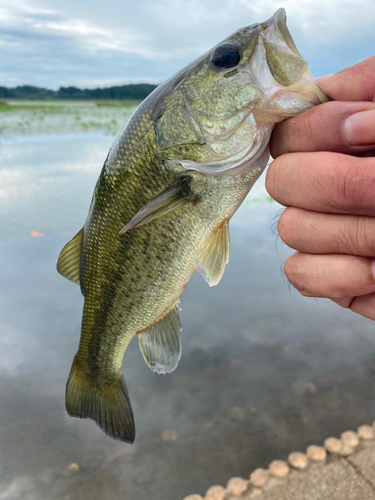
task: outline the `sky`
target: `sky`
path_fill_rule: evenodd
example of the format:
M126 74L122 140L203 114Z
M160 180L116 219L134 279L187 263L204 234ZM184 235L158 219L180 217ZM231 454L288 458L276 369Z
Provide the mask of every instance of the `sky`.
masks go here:
M74 86L92 88L139 82L160 83L197 57L207 51L240 27L267 20L279 7L285 7L289 29L300 52L309 63L314 77L335 72L375 54L375 0L136 0L0 0L0 84L10 87L26 84L55 89L61 86Z

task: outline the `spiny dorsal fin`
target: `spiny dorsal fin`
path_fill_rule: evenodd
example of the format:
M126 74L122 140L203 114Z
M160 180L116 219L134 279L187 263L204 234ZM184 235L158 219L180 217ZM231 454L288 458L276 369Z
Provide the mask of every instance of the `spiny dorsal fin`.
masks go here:
M211 235L202 249L199 257L198 270L203 276L210 286L214 286L218 284L224 272L226 264L228 263L230 254L230 242L229 221L225 220Z
M177 366L181 356L182 351L181 340L181 334L182 329L179 316L179 301L177 301L168 313L148 330L138 334L139 344L142 354L147 364L152 371L161 374L171 373Z
M80 285L79 269L83 240L83 227L75 236L74 238L67 243L61 252L57 264L57 269L60 274L66 278Z
M185 203L190 202L196 199L196 195L191 190L189 186L191 177L189 176L182 176L177 182L161 191L157 196L153 198L144 205L123 229L119 233L120 235L132 229L149 223L155 219L165 215L170 212L178 208Z

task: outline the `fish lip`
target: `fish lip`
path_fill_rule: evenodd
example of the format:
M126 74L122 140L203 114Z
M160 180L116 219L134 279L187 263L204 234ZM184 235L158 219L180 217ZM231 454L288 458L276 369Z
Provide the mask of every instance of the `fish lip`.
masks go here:
M270 19L274 21L278 29L285 41L291 51L296 55L303 58L297 48L289 30L287 26L287 17L286 12L284 8L279 8Z

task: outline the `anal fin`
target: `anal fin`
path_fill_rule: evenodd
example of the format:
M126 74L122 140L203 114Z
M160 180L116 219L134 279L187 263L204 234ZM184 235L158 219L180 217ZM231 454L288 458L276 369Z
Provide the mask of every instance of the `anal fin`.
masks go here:
M230 254L230 242L229 221L225 220L210 236L203 247L200 254L198 264L198 270L203 276L210 286L214 286L218 284L224 272L226 264L228 263Z
M64 247L59 256L57 264L57 269L60 274L66 278L80 285L79 268L83 242L83 227Z
M182 329L178 311L180 310L178 299L172 309L148 330L138 334L139 344L142 354L147 364L152 371L161 374L171 373L177 366L181 356L182 351L181 338L181 333Z

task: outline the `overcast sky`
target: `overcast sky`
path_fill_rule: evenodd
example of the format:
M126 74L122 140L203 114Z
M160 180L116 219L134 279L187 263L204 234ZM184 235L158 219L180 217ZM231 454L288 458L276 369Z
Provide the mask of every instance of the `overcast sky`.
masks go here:
M57 89L61 85L73 85L83 87L107 86L142 81L159 83L240 27L268 19L280 6L286 9L289 28L300 52L309 63L314 76L332 73L375 54L375 0L205 0L0 0L0 85L11 86L29 84Z

